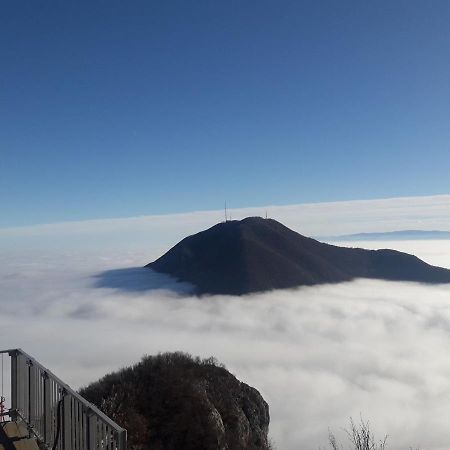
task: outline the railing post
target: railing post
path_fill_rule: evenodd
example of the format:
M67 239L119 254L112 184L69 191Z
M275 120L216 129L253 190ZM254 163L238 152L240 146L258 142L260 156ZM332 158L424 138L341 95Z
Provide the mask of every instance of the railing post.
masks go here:
M72 423L72 397L68 395L64 395L63 400L63 417L62 421L63 425L63 450L72 450L72 431L71 427Z
M44 380L43 387L44 391L43 400L43 410L44 432L44 438L45 442L49 442L52 437L53 437L51 432L52 426L51 397L50 380L48 374L43 371L42 376Z
M11 408L14 419L18 408L18 352L15 350L9 353L9 355L11 358Z
M36 414L36 382L33 364L29 359L27 362L28 368L28 409L28 421L31 426L35 426Z
M128 431L124 430L119 433L119 435L118 450L126 450L127 446L127 432Z
M89 410L87 418L88 430L88 449L91 450L97 450L97 417L90 411Z

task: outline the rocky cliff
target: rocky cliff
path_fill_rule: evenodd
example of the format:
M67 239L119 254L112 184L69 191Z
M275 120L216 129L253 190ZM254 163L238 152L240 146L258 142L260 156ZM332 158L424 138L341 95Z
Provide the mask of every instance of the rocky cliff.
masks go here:
M83 389L80 393L128 430L129 449L136 450L268 450L269 407L257 390L241 382L213 359L201 360L182 353L166 353L155 356L145 357L136 365L108 375Z

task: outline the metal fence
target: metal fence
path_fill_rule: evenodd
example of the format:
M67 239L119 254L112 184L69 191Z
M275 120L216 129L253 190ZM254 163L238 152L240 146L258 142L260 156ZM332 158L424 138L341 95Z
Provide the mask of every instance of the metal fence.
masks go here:
M57 450L126 450L126 430L119 426L93 405L87 401L34 359L20 349L0 351L3 364L3 355L8 354L10 358L10 399L11 407L8 413L13 419L21 418L27 425L30 430L44 446Z

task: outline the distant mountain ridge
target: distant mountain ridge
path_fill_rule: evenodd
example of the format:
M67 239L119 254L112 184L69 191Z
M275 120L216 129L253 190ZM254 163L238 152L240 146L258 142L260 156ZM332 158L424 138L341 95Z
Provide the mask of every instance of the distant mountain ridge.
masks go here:
M265 219L258 217L251 217L238 221L229 221L217 224L209 229L185 238L157 260L145 266L156 271L169 274L182 281L189 282L196 286L198 294L218 294L239 295L300 286L347 281L357 278L365 278L432 283L450 283L450 270L429 265L415 256L393 250L370 250L340 247L328 244L303 236L272 219Z
M357 241L380 240L450 240L450 231L434 230L398 230L400 231L379 232L359 233L333 236L321 237L320 240L331 241Z

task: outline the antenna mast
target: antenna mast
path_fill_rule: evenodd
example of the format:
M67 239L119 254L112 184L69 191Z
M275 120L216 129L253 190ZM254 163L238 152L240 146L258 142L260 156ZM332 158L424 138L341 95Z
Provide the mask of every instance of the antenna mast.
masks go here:
M228 220L227 213L227 204L225 200L225 209L224 207L225 213L225 222L229 221Z

